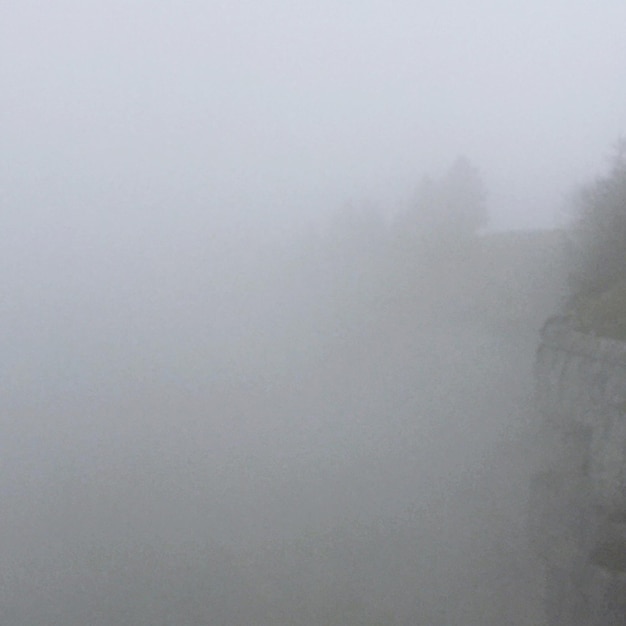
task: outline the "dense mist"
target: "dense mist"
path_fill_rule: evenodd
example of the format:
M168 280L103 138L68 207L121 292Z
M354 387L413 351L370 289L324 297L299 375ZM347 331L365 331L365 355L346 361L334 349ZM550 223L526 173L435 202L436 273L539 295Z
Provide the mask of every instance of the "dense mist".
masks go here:
M536 329L553 304L559 277L559 235L550 233L472 236L461 245L424 256L388 229L367 230L353 220L282 247L210 251L199 236L166 231L114 239L100 231L86 250L62 246L27 256L14 250L6 260L26 267L33 280L25 285L6 277L13 299L6 308L11 330L4 340L3 497L5 552L2 619L10 624L364 624L535 623L532 570L524 548L525 491L532 441L530 370ZM530 278L515 280L520 269Z
M558 213L569 189L591 173L624 124L623 3L531 2L516 8L444 2L344 5L324 1L302 9L285 2L95 2L6 0L0 8L0 239L1 328L0 623L10 626L318 626L489 626L542 624L536 568L526 548L527 479L539 455L532 406L532 368L538 328L561 301L566 280Z

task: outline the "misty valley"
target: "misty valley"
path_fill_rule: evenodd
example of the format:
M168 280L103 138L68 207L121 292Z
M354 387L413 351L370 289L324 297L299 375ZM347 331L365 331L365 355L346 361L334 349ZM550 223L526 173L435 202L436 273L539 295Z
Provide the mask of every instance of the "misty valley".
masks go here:
M538 590L526 544L526 491L534 454L530 374L537 330L552 305L559 275L558 234L537 232L474 236L439 252L408 245L388 230L361 228L360 223L279 248L254 250L211 272L211 260L190 246L183 259L124 250L124 278L116 267L92 259L87 276L60 257L49 268L50 292L23 295L21 317L13 319L20 341L6 351L14 360L7 377L2 473L4 558L0 621L13 625L288 625L539 624ZM54 289L71 281L71 300L59 299ZM95 284L110 288L94 295ZM176 262L177 272L162 271Z

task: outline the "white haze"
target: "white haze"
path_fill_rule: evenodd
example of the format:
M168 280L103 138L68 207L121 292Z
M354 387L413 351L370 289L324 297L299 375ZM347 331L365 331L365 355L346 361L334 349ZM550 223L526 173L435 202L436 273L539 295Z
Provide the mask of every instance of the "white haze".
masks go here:
M489 191L490 231L553 227L565 194L600 168L611 144L623 130L626 101L623 2L315 2L93 2L4 0L0 6L0 254L1 314L0 535L3 545L0 623L10 626L191 625L264 626L335 624L538 625L538 590L524 538L524 491L532 459L531 367L537 328L559 300L563 281L558 235L491 235L440 255L421 251L393 227L425 173L437 177L462 153L480 170Z
M334 209L348 200L386 202L406 197L424 171L439 171L460 152L477 162L491 191L494 223L501 225L550 224L564 192L601 163L608 147L623 130L626 90L621 79L626 68L622 32L626 9L618 0L593 4L580 1L524 2L384 2L294 4L286 2L73 2L65 0L56 3L4 0L1 10L2 133L5 150L1 193L14 211L37 205L124 210L126 221L138 220L138 211L201 212L211 219L245 221L245 228L267 228Z

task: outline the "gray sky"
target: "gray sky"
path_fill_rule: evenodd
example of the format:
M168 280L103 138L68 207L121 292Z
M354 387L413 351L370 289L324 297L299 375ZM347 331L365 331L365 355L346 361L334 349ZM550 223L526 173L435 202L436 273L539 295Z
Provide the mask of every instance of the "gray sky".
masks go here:
M191 223L226 224L235 229L299 222L301 218L341 207L347 200L393 206L406 200L425 171L437 174L462 152L480 168L490 192L490 207L496 227L551 224L565 191L601 171L612 144L626 129L626 3L622 0L431 1L371 0L296 2L292 0L106 0L3 0L0 9L0 129L3 139L0 183L4 216L63 209L68 216L108 215L143 220L157 212Z

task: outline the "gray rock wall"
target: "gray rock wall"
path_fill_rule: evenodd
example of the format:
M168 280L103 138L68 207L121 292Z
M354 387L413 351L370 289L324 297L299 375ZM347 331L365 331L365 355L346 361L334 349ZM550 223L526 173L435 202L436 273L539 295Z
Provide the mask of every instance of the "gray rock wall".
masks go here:
M543 564L545 581L544 594L545 608L550 626L626 625L626 343L590 336L574 331L564 319L556 318L549 321L543 330L536 362L536 402L541 421L541 444L544 449L545 466L533 477L530 495L530 534L533 548Z

